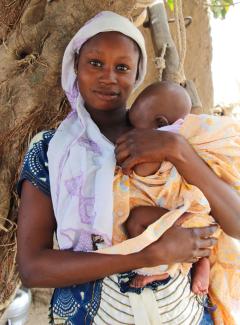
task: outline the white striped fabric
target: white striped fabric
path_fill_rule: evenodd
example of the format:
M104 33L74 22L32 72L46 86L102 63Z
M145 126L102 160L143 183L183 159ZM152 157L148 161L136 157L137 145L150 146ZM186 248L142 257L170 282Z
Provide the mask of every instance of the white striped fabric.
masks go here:
M139 304L138 309L134 307L134 299L130 298L128 294L120 293L117 281L117 276L115 275L105 278L103 282L102 294L100 306L97 314L94 319L93 325L156 325L154 324L163 325L198 325L203 315L203 308L197 301L196 296L190 291L190 282L187 276L183 276L180 272L178 275L165 285L159 286L157 290L151 293L147 290L145 295L144 292L140 295L134 294L138 302L142 299L143 304ZM151 301L151 297L155 297L155 301ZM152 312L150 315L149 311L152 305ZM159 315L154 314L154 309Z

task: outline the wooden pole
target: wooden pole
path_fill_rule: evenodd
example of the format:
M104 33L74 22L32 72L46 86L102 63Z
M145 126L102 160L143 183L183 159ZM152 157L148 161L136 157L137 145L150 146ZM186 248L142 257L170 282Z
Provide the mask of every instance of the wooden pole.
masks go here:
M165 57L166 66L163 72L162 80L165 80L181 82L178 75L179 62L179 58L175 44L171 36L170 30L169 28L168 21L165 8L163 1L162 1L148 8L148 22L143 25L150 28L156 57L160 57L163 48L166 44L167 46Z
M144 23L144 27L149 27L150 29L156 57L160 57L164 47L167 46L165 56L164 55L165 63L165 67L162 74L162 80L172 81L181 84L186 89L188 93L191 98L192 104L192 112L201 113L202 105L195 86L194 82L190 80L183 80L179 73L179 56L174 42L171 35L169 27L168 20L163 0L162 0L157 3L147 8L148 16L148 20Z

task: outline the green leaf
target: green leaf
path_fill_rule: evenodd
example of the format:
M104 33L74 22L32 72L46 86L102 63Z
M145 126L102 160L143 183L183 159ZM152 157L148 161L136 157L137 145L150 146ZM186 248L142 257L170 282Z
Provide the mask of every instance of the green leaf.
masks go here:
M174 0L167 0L167 3L171 11L175 10L174 9Z
M235 3L234 2L233 0L210 0L209 3L210 8L214 16L214 18L224 19L230 7L231 6ZM165 1L172 12L174 9L174 0L165 0Z
M224 19L230 7L230 6L234 4L233 0L211 0L210 4L210 8L213 13L214 17L217 18Z

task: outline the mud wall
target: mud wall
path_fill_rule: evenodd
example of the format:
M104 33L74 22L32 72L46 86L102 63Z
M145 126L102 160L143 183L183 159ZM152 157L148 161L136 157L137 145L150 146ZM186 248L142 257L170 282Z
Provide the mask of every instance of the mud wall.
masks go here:
M208 11L202 1L185 0L183 8L184 16L192 16L192 23L187 29L187 49L185 63L185 74L187 79L194 81L203 106L202 112L209 113L211 108L213 107L213 89L211 71L212 49L209 20ZM150 83L157 78L157 72L153 62L154 54L149 30L145 28L141 28L146 40L147 44L149 61L147 78L146 77L144 86ZM170 28L174 39L176 40L175 24L170 22ZM168 17L173 19L173 13L168 10Z

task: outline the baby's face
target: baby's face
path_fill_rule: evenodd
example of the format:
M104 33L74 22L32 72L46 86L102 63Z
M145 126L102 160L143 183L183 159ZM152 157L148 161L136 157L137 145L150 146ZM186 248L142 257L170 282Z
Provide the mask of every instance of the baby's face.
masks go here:
M146 103L143 103L139 104L133 105L129 112L129 120L132 126L136 128L145 128L143 129L150 128L154 129L159 128L165 126L169 124L167 119L166 116L162 115L159 110L160 109L157 110L149 104L147 108L145 104Z
M140 128L150 128L155 129L160 128L169 124L167 118L165 116L161 115L155 116L155 114L154 113L151 117L150 114L147 117L147 118L142 119L141 123L140 121L140 125L139 127L139 122L137 127Z
M154 128L154 129L173 124L175 122L179 119L183 119L190 113L191 107L191 101L185 95L185 93L173 93L162 90L162 91L156 94L147 96L146 95L137 98L129 112L129 120L132 125L136 128Z

